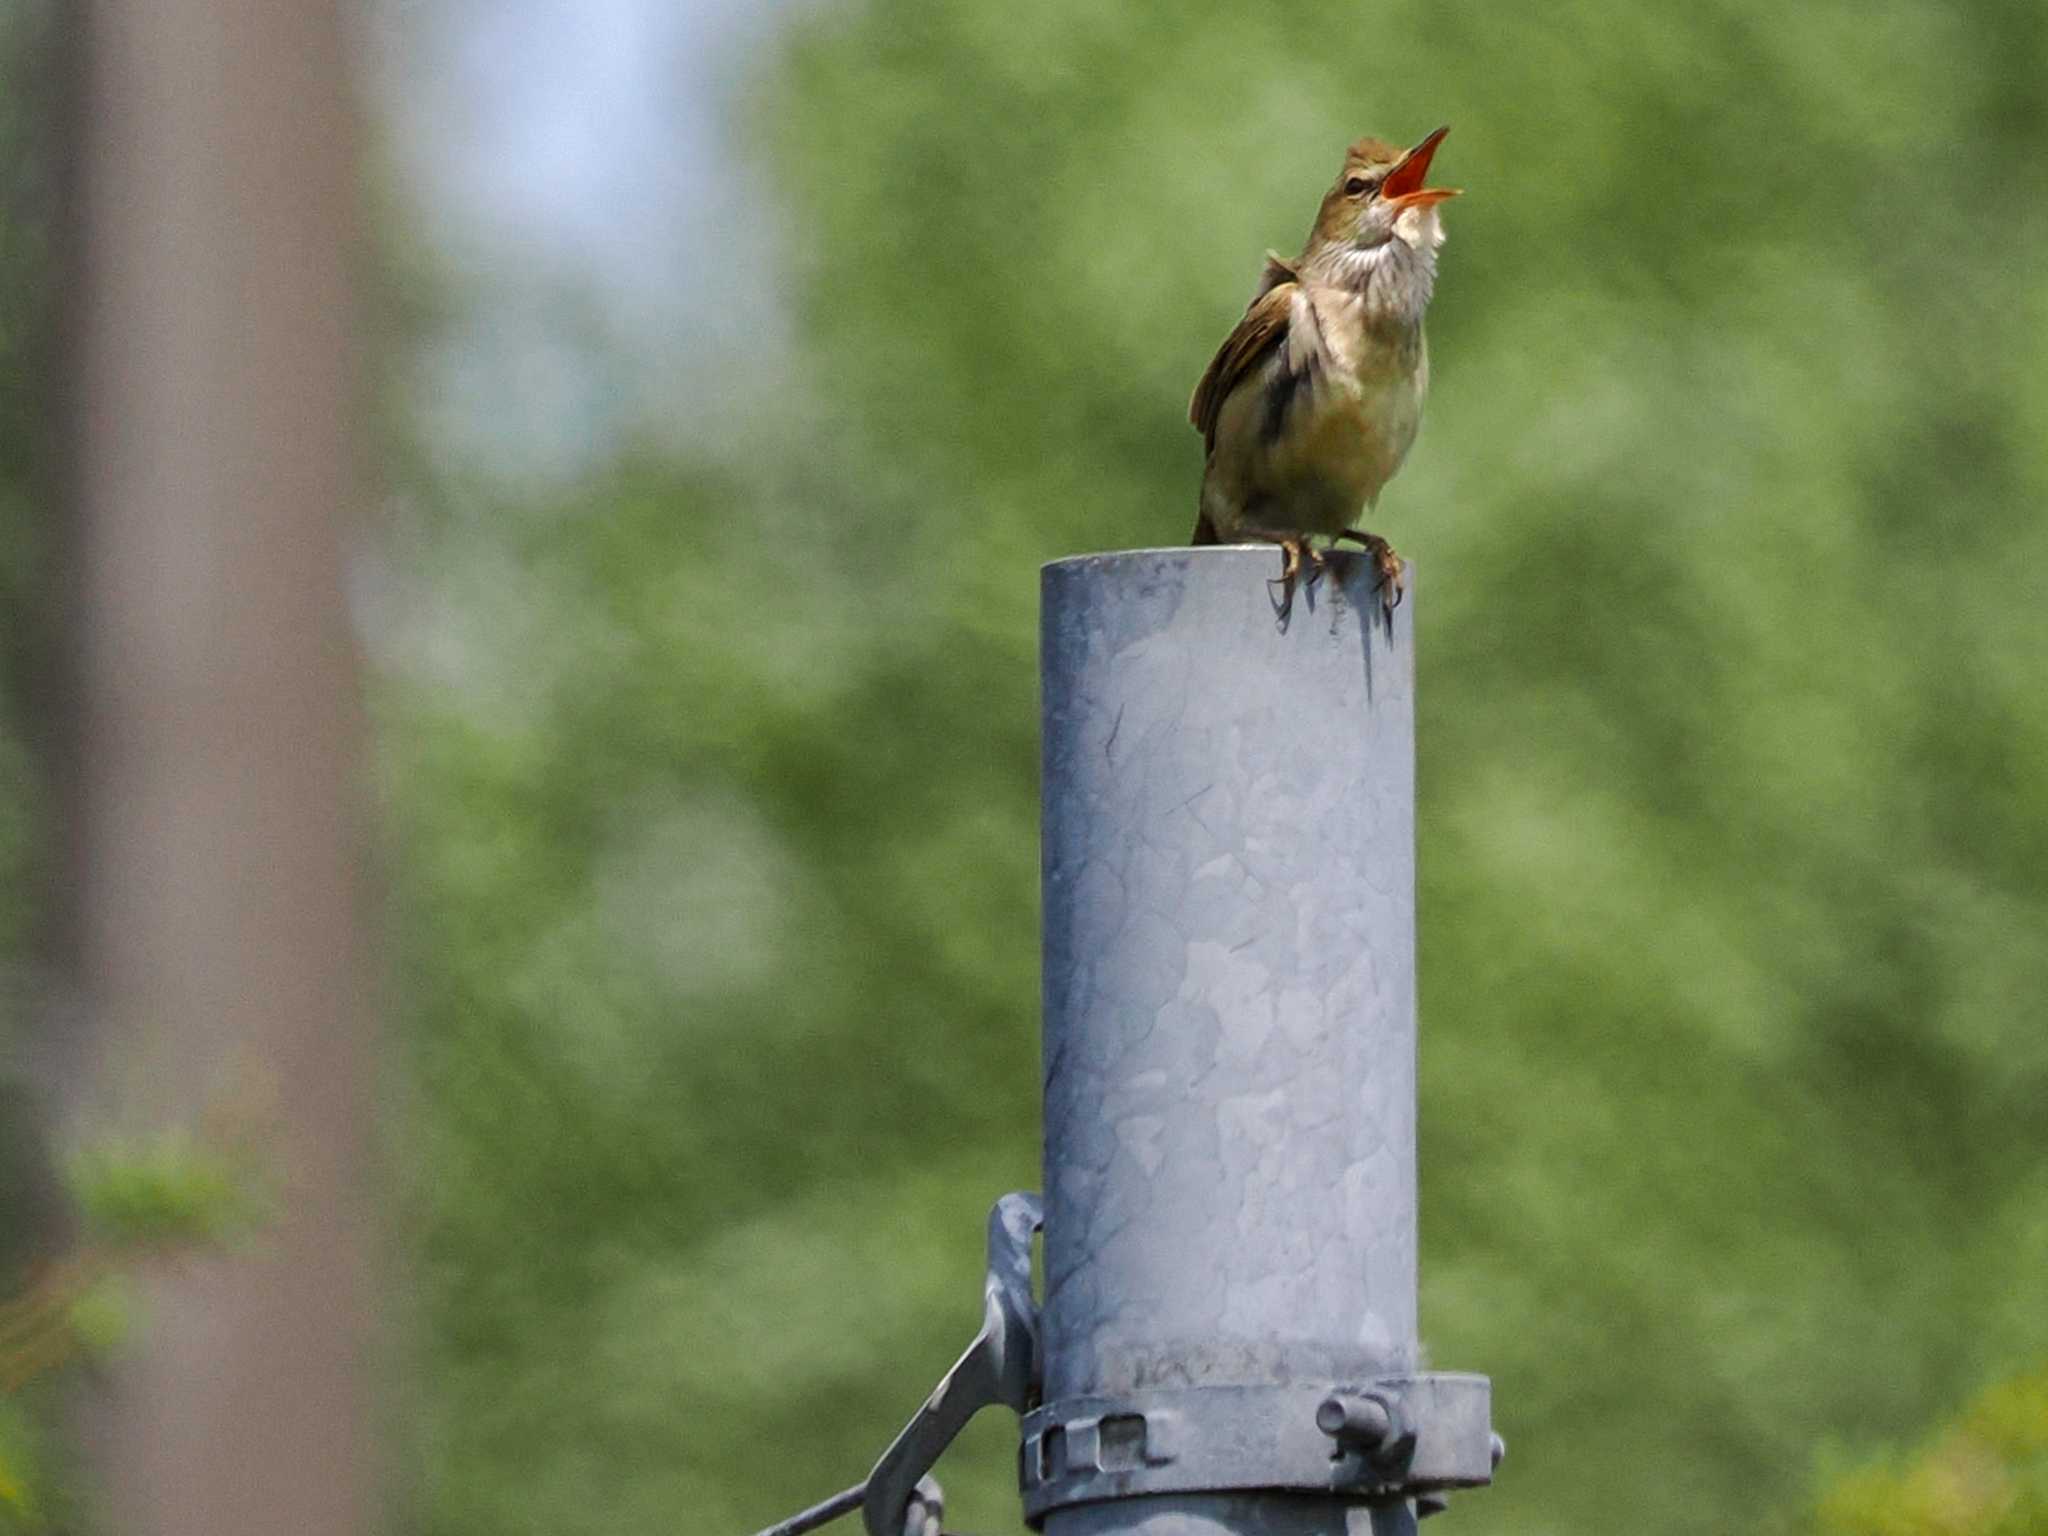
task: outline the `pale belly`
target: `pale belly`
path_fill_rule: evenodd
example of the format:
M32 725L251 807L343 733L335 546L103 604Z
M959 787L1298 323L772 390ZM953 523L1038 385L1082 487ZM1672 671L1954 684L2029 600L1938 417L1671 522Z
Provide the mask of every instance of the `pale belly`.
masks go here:
M1263 371L1234 392L1223 408L1216 454L1204 483L1204 508L1223 533L1240 526L1330 534L1355 526L1402 464L1417 434L1427 382L1427 360L1418 354L1412 367L1379 371L1323 370L1312 385L1296 389L1276 424L1267 413L1266 392L1271 377Z
M1296 416L1269 449L1266 479L1277 499L1299 508L1304 530L1331 533L1353 525L1402 465L1419 429L1421 396L1412 379L1363 382L1347 381L1321 388L1296 408Z

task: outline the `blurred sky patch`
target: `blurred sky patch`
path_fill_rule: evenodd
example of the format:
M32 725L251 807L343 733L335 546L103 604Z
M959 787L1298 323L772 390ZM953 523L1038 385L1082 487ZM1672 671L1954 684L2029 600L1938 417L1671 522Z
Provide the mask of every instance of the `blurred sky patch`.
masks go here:
M735 403L783 362L786 334L774 293L771 220L756 166L738 154L729 116L789 0L525 0L509 7L472 0L387 0L379 15L371 104L415 234L460 298L439 338L421 351L415 394L434 415L427 439L508 481L561 482L587 470L648 421L716 433Z

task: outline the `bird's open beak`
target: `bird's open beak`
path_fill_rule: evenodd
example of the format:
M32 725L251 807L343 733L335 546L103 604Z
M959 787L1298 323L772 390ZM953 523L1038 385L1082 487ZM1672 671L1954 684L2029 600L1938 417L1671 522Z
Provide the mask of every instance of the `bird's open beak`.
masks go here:
M1380 190L1381 200L1400 209L1427 207L1460 194L1460 189L1422 186L1435 150L1450 130L1447 124L1434 131L1409 151L1385 177Z

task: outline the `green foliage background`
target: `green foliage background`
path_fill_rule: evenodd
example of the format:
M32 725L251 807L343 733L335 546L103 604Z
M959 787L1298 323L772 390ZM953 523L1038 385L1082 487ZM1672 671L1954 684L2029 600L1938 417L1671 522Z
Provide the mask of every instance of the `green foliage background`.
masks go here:
M972 1329L981 1210L1000 1189L1035 1183L1035 601L1041 560L1185 537L1199 466L1185 395L1241 305L1265 246L1294 247L1349 138L1453 125L1439 174L1462 186L1431 327L1438 382L1422 444L1379 519L1417 566L1422 767L1424 1322L1436 1361L1491 1371L1512 1460L1451 1517L1465 1530L1714 1532L1805 1503L1821 1445L1865 1449L1905 1436L2048 1345L2047 946L2048 566L2048 12L2036 4L1234 6L876 0L806 9L765 58L740 136L776 188L781 268L800 333L795 375L750 405L756 429L686 457L650 443L591 485L516 508L442 473L403 530L440 660L386 682L383 725L418 1099L409 1156L424 1264L422 1508L436 1533L745 1530L858 1475ZM990 1426L946 1469L961 1529L1015 1528L1008 1441Z

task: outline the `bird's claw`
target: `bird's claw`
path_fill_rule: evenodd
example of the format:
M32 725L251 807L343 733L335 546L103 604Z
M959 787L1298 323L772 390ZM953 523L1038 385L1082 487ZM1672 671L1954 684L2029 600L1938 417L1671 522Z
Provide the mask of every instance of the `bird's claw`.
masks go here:
M1390 625L1394 610L1399 606L1405 594L1406 584L1405 563L1383 537L1360 530L1347 529L1334 536L1339 540L1351 540L1361 545L1373 560L1380 577L1379 590L1383 609Z
M1269 599L1275 586L1279 588L1280 596L1274 602L1276 620L1284 628L1290 619L1293 599L1305 565L1307 569L1307 585L1311 592L1326 570L1326 555L1313 547L1303 535L1274 538L1281 550L1283 563L1280 576L1268 580Z

